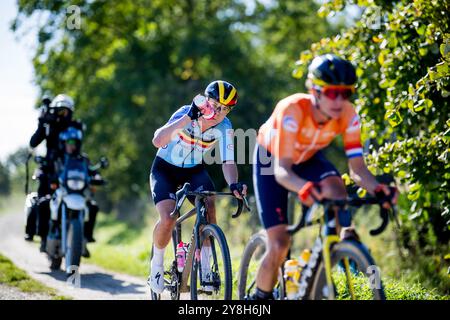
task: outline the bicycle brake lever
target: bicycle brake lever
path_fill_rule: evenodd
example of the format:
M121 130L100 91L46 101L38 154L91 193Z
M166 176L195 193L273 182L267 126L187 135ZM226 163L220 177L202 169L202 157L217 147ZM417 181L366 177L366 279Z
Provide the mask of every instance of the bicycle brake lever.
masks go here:
M238 201L238 208L236 212L232 216L232 218L236 218L239 217L242 212L243 207L244 203L242 199L237 199Z
M384 231L388 224L389 220L389 215L388 210L380 206L380 217L382 218L382 222L380 226L379 227L369 231L370 235L375 236L380 234Z

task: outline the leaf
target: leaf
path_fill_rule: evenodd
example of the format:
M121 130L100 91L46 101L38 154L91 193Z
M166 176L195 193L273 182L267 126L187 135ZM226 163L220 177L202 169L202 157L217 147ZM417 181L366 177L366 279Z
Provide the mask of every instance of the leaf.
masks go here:
M440 77L444 77L449 75L449 70L448 63L444 61L444 62L437 64L436 67L437 72Z
M426 100L422 99L420 100L414 105L413 109L415 112L419 112L423 110L424 109L426 105L425 106L425 101Z
M414 86L410 83L409 82L408 88L408 92L410 96L414 96L415 94Z
M416 27L416 32L420 35L424 35L426 30L426 25L420 23L420 22L416 23L418 24L418 27Z
M440 47L440 52L443 57L446 57L450 52L450 43L449 39L446 39L446 42L441 44Z
M425 56L428 52L428 48L424 47L419 47L419 53L421 56Z
M401 178L405 178L407 174L406 175L406 171L402 170L400 170L397 174L398 177Z
M396 110L388 110L386 113L385 118L393 128L399 125L403 122L403 119L400 113Z
M385 56L382 50L378 56L378 61L380 65L383 65L385 60Z
M408 193L407 198L412 201L416 201L420 196L420 191L415 191L417 192L412 192Z

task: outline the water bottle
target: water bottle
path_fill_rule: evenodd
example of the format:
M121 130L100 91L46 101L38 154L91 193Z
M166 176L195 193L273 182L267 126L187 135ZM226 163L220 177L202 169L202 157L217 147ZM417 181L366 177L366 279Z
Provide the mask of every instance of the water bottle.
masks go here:
M297 294L298 293L299 285L300 272L299 268L299 264L298 260L294 259L290 259L292 260L287 260L284 265L284 276L286 288L286 293L288 301L289 300L293 300Z
M311 250L308 249L304 249L299 258L299 278L300 278L303 271L306 266L307 265L311 255Z
M208 103L207 98L202 95L198 94L193 100L194 104L198 107L203 116L206 120L210 120L214 118L215 115L215 111L213 107Z
M304 249L302 253L299 258L299 264L302 270L305 266L306 266L310 258L311 254L311 250L307 249Z
M185 266L186 261L187 245L189 245L182 242L181 240L177 246L176 254L177 266L178 272L182 272Z

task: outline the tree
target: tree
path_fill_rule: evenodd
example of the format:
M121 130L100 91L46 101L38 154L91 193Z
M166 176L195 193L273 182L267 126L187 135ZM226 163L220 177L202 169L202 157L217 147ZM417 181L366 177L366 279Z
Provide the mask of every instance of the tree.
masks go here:
M10 181L9 172L6 166L3 165L1 161L0 164L0 195L6 196L10 194L10 188L11 190Z
M406 189L409 204L403 209L419 224L427 224L432 219L436 235L443 237L441 242L448 241L448 225L450 221L450 176L449 171L450 113L448 96L450 51L449 16L449 3L445 1L357 1L358 4L366 7L365 12L360 21L353 27L334 37L326 38L312 45L310 50L302 52L297 68L294 72L295 77L303 76L306 66L313 56L327 52L333 52L351 60L356 66L359 79L358 86L358 99L354 102L363 121L363 138L372 140L371 152L368 159L374 169L386 173L392 173ZM321 10L323 15L329 14L344 7L345 1L335 1L325 3ZM378 19L380 23L375 27L371 24Z
M195 1L172 1L126 0L118 2L98 1L36 1L19 1L19 13L13 25L14 30L20 29L21 23L35 13L44 13L39 29L39 43L34 60L36 80L43 94L65 92L73 96L76 102L75 115L88 124L84 148L94 160L104 154L112 161L105 175L109 182L108 197L115 205L119 200L128 201L149 194L148 179L151 164L157 150L150 144L155 130L162 125L179 106L189 103L194 95L202 91L211 80L222 78L237 85L240 99L237 107L230 116L235 128L258 128L270 113L277 100L294 88L296 81L289 76L292 56L284 52L307 47L312 39L319 39L320 35L304 37L288 31L293 24L298 31L310 29L313 24L320 31L331 29L315 15L317 7L314 1L275 1L268 7L256 1L254 10L250 10L242 1L225 0ZM69 29L66 24L71 16L66 11L70 4L79 7L81 25L79 29ZM211 172L218 188L226 187L219 166ZM240 168L244 181L251 182L251 167L247 165Z

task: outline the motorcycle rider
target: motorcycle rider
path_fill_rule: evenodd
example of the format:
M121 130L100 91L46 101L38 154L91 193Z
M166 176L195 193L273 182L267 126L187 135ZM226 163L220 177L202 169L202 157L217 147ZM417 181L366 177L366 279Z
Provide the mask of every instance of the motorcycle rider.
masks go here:
M66 131L62 132L59 137L60 145L60 149L64 151L62 157L58 158L55 164L55 168L58 175L59 176L64 173L64 169L65 165L69 159L75 159L84 162L89 176L92 183L94 180L96 185L103 184L103 180L99 172L90 166L90 161L86 154L82 153L81 150L83 134L81 130L74 127L69 127ZM99 208L95 200L91 198L87 200L88 216L88 220L85 221L84 226L84 237L85 239L83 251L83 256L89 257L89 252L85 246L86 242L94 242L93 233L96 218ZM53 216L57 216L56 212L54 215L54 210L59 210L61 198L57 196L59 195L58 189L54 194L50 203L50 208ZM51 232L54 232L53 227L58 224L50 222Z
M41 114L38 119L38 128L32 136L29 143L30 148L34 149L45 140L46 142L46 149L45 162L40 168L42 173L39 177L38 198L43 199L48 195L52 195L56 187L56 179L55 162L61 155L61 151L59 147L59 135L70 126L83 131L86 127L80 122L72 119L75 106L72 98L65 94L58 94L50 103L41 108ZM38 234L41 238L40 252L45 252L49 223L50 212L49 205L49 200L45 199L44 201L40 201L38 207ZM25 234L25 240L32 240L33 235Z

